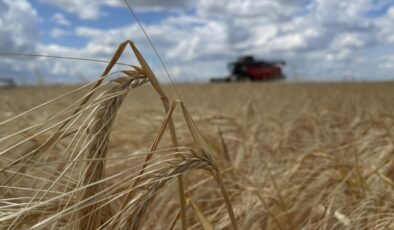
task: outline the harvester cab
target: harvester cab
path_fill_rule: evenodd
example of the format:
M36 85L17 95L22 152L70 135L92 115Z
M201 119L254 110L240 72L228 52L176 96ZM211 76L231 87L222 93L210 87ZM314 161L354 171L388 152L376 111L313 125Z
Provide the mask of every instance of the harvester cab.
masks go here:
M245 80L258 81L275 80L284 79L285 77L281 67L285 65L285 61L273 61L257 60L252 56L244 56L239 58L236 62L231 63L228 65L231 75L229 80L234 81L241 81Z

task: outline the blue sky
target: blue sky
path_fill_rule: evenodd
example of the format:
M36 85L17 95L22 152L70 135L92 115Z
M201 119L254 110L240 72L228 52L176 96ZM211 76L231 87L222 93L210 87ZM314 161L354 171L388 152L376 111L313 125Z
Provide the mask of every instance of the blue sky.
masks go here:
M394 62L394 0L355 0L351 1L335 0L188 0L129 0L176 81L206 81L213 76L224 76L228 74L226 66L240 55L250 54L267 59L284 59L288 64L285 69L289 80L324 81L361 80L394 80ZM128 39L134 40L163 82L168 80L146 39L122 0L0 0L0 51L7 52L33 53L102 59L108 59L121 41ZM104 66L97 64L48 59L5 57L0 57L0 77L13 77L19 82L32 82L43 81L59 83L95 79ZM134 62L132 57L129 53L123 61Z
M70 47L79 48L85 46L88 41L86 38L76 36L71 33L66 36L57 38L50 35L53 29L59 28L70 31L74 29L77 26L90 27L104 30L128 26L134 22L134 19L128 9L124 7L117 7L103 6L99 9L102 11L102 16L94 19L86 20L79 18L78 15L64 11L61 7L36 0L32 0L31 4L34 9L36 9L41 19L39 25L42 34L41 36L43 44L49 44L54 43ZM157 23L170 16L177 15L174 11L167 10L150 11L142 11L138 12L138 17L144 24L148 25ZM60 14L64 16L65 20L69 21L70 25L61 25L54 20L54 16Z

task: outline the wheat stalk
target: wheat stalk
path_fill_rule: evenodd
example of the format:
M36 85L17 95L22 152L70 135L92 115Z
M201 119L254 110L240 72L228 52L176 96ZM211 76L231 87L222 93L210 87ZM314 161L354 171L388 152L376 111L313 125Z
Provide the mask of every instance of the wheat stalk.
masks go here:
M100 105L97 111L89 133L94 139L89 145L87 149L86 159L107 158L107 147L109 140L109 135L117 112L130 89L134 88L139 86L147 81L146 77L142 76L133 76L130 78L120 78L113 80L116 84L113 88L106 92L103 96L111 95L117 92L125 92L120 96L118 96ZM88 161L83 167L84 171L82 175L80 186L88 185L104 178L105 174L105 160ZM97 229L101 224L102 210L96 208L102 204L98 202L91 206L84 208L79 211L78 215L87 216L78 222L79 229ZM90 197L102 189L103 184L99 184L87 187L80 196L79 200L82 201ZM96 210L93 212L90 210Z

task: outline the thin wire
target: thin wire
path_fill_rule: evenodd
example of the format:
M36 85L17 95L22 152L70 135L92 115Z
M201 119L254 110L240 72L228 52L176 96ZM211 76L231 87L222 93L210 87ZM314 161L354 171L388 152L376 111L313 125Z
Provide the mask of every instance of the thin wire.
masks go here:
M129 0L124 0L129 10L132 14L134 18L143 32L153 50L159 61L163 67L167 75L170 80L172 86L179 100L181 100L181 97L176 87L175 86L173 79L168 70L157 50L155 46L145 30L135 12L128 1Z
M71 57L67 56L52 55L48 55L32 53L25 53L7 52L1 52L0 50L0 56L19 56L34 57L38 57L53 58L58 59L75 60L86 61L102 63L109 63L109 61L96 59L86 58ZM117 62L116 65L130 66L130 65L125 63Z

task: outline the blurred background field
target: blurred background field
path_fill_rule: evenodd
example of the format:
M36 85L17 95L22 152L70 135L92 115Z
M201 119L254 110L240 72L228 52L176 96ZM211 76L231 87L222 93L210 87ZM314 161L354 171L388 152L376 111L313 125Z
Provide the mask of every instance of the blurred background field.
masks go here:
M331 112L347 114L351 112L368 113L373 115L393 113L394 82L371 83L256 83L234 83L228 84L222 83L204 84L176 84L176 88L187 105L198 114L214 114L230 116L237 118L242 117L243 111L251 102L257 110L256 115L261 116L261 121L268 117L283 122L304 113ZM2 117L17 114L55 97L69 92L78 86L42 86L40 87L22 87L0 90L1 97ZM134 109L130 116L136 115L140 111L161 106L159 99L151 87L145 86L133 91L127 98L125 109ZM176 96L172 85L162 85L169 95ZM65 97L65 102L52 106L63 106L79 96Z

